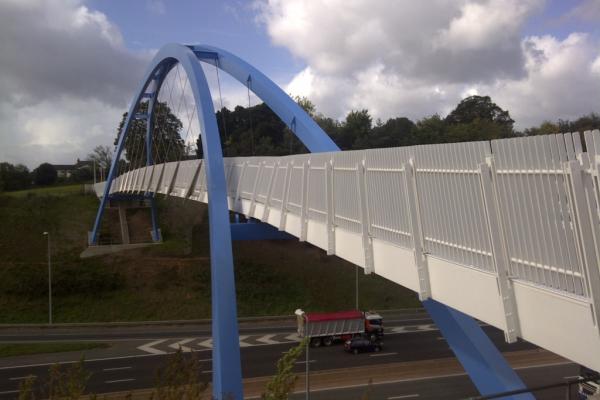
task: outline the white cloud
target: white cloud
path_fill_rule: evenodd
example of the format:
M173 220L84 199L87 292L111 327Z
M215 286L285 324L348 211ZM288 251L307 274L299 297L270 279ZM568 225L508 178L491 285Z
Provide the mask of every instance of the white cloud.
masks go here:
M464 96L472 94L489 95L500 105L510 111L520 129L547 119L573 118L594 110L600 102L598 87L600 45L595 38L577 32L560 41L553 36L523 37L522 30L529 17L542 8L542 0L519 1L515 0L433 0L414 2L373 2L364 0L315 2L296 0L269 0L261 4L261 18L273 42L290 50L292 54L306 62L307 66L295 76L287 86L288 91L309 97L323 113L340 119L351 109L368 108L376 119L400 116L419 118L436 113L447 114Z
M134 54L125 48L120 31L104 14L90 9L77 0L7 0L0 3L0 53L4 55L0 60L0 92L5 94L0 101L0 161L23 162L32 168L42 161L57 163L71 163L77 156L84 157L97 144L111 144L121 112L125 110L142 75L150 53Z

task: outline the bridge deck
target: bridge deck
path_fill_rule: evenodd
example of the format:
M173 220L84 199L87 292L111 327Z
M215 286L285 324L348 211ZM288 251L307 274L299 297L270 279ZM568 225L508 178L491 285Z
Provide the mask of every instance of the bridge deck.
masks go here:
M600 370L600 335L597 321L600 296L599 259L600 227L598 215L600 148L600 131L585 133L586 153L577 133L492 141L272 157L225 158L230 210L261 220L340 257L419 293L422 298L430 297L505 331L509 340L519 337L594 369ZM160 194L207 202L206 179L201 159L145 167L119 176L113 183L110 193L137 194ZM97 193L102 194L102 184L98 184Z

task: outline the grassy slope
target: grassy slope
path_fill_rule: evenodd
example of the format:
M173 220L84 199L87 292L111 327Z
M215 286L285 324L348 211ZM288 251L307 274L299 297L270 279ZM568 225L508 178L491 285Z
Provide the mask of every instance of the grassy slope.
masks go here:
M183 203L175 199L163 203L160 211L161 225L166 240L164 245L81 261L78 256L85 246L86 233L90 228L98 202L93 196L84 196L75 191L58 195L32 194L19 197L0 196L0 322L43 322L47 320L46 239L40 233L50 230L53 241L53 266L55 273L54 320L59 322L150 320L203 318L210 316L210 265L207 241L206 208L196 203ZM354 266L336 257L327 257L323 251L296 241L267 242L238 242L234 249L238 296L238 307L240 316L289 314L299 307L311 310L330 310L354 308ZM413 293L379 277L360 275L361 308L394 308L419 306Z

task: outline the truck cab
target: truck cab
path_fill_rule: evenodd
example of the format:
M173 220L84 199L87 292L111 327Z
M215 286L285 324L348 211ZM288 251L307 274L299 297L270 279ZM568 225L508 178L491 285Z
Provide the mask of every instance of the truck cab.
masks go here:
M384 333L383 320L380 314L372 311L368 311L364 313L365 319L365 331L373 341L378 340L382 338Z

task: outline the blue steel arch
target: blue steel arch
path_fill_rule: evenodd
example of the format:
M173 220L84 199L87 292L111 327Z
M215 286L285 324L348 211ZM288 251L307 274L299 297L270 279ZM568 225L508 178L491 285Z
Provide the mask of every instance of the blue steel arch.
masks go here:
M198 61L210 62L246 85L273 110L311 152L339 151L338 147L304 111L301 107L261 72L236 56L215 47L201 45L187 46L176 44L169 44L161 48L152 61L136 93L121 133L89 241L90 246L97 244L100 224L125 141L132 120L136 118L135 111L140 101L146 97L150 97L148 121L152 121L152 112L161 86L168 72L178 63L182 66L189 80L196 105L198 118L202 134L201 139L203 149L208 196L211 266L213 361L213 396L218 399L226 398L243 399L237 318L236 299L228 204L221 143L211 95L206 78ZM147 150L150 150L151 127L149 122L147 133ZM147 163L152 164L151 154L147 154ZM152 92L147 92L150 87Z

